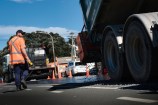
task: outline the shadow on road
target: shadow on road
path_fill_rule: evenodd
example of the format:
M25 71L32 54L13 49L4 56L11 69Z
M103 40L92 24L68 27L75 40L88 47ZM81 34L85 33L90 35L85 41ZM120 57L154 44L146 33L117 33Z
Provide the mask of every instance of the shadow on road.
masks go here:
M158 94L158 83L141 83L143 84L139 84L132 86L122 87L122 89L126 89L135 90L141 90L139 91L144 90L138 94ZM146 92L143 92L144 91Z
M97 81L82 83L68 83L57 85L55 85L48 89L48 91L61 90L68 89L72 89L81 87L90 86L99 86L104 87L108 86L113 87L118 87L118 89L127 90L145 90L143 91L139 91L141 92L137 94L158 94L158 83L154 82L156 83L146 83L138 84L134 82L116 82L109 80L100 80L102 81Z
M67 83L58 85L54 85L50 88L48 90L50 91L57 90L70 89L82 87L89 86L95 86L93 85L101 86L105 86L109 85L107 86L112 85L125 84L127 83L121 83L120 81L120 83L109 80L97 80L99 81L94 81L79 83Z
M59 90L68 89L72 89L86 86L89 86L94 85L99 83L97 82L87 82L85 83L67 83L59 85L55 85L47 90L50 91Z
M16 90L10 90L2 92L3 94L7 93L11 93L18 92L23 90L25 89L23 89L18 91Z

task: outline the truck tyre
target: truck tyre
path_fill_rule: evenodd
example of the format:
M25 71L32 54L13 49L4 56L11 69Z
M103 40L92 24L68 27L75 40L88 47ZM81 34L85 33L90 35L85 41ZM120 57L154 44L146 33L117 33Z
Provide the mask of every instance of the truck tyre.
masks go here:
M151 68L152 46L150 40L149 40L147 32L146 32L144 27L140 22L136 21L132 21L127 28L125 39L125 51L127 63L131 74L135 81L140 82L144 82L148 80L150 76L151 72Z
M108 31L110 32L107 32L104 42L104 43L103 47L104 46L103 50L104 56L104 62L105 64L103 65L106 65L110 78L115 81L121 81L123 74L123 66L122 53L120 51L119 46L117 42L117 40L113 32L112 31Z

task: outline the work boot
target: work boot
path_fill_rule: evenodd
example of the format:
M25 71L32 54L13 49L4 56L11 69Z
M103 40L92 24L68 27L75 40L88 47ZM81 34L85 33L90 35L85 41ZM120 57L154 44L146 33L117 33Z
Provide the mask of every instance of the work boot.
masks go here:
M25 80L21 80L21 83L24 89L27 89L27 85Z
M20 85L19 85L17 86L16 87L17 92L18 91L22 90Z

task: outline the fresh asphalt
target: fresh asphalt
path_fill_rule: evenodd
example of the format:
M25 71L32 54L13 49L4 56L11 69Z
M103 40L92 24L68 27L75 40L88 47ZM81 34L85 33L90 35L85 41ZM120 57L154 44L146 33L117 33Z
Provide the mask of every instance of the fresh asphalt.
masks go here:
M6 84L0 84L0 105L134 105L142 105L147 104L154 105L158 105L158 82L149 83L143 84L139 84L126 82L122 83L116 83L109 80L105 80L104 77L99 76L92 76L88 77L84 76L79 76L71 78L66 78L51 80L32 80L27 82L28 86L28 89L19 91L16 91L16 89L14 83Z

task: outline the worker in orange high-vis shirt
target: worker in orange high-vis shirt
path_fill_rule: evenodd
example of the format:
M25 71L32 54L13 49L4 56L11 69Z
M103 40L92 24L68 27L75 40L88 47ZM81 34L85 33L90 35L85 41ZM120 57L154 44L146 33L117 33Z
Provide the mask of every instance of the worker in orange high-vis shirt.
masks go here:
M12 38L10 40L8 44L9 44L10 60L10 64L12 65L15 75L15 82L16 88L17 90L21 90L22 89L21 86L22 85L25 90L27 87L26 80L25 82L26 77L28 74L28 64L32 66L33 64L30 60L28 56L27 55L25 48L26 48L25 41L23 37L23 35L26 33L21 30L19 30L15 33L17 34Z

